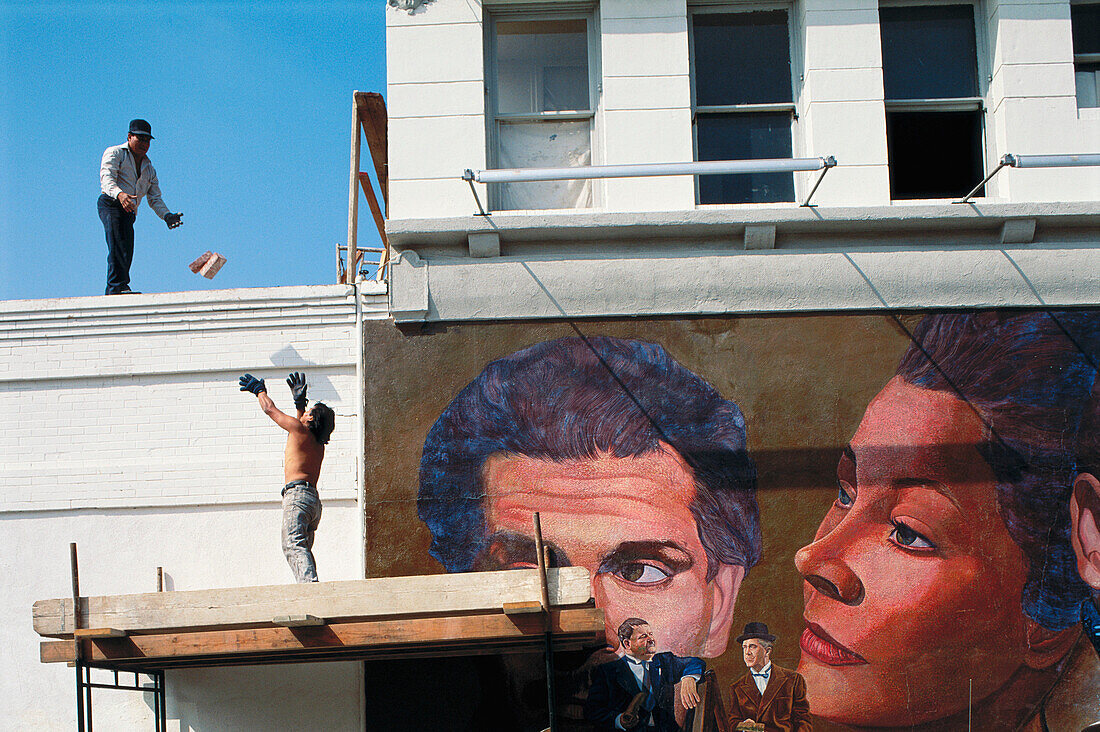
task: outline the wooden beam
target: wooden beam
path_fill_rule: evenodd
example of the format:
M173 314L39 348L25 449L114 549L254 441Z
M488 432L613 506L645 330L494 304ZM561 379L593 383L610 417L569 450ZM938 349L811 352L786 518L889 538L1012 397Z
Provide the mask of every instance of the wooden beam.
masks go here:
M525 638L516 640L502 641L479 641L464 645L446 646L441 644L394 648L382 647L361 647L312 649L290 653L284 651L208 656L102 661L90 665L96 668L140 673L166 669L269 665L277 664L346 661L371 661L375 660L456 657L491 655L536 654L544 652L545 642L543 638ZM580 639L569 636L554 636L554 652L590 649L605 643L602 639L595 643L589 638Z
M388 116L384 100L379 93L355 92L356 107L372 159L384 202L388 211Z
M74 634L76 640L90 640L125 637L128 634L122 630L114 628L95 628L93 629L77 629Z
M346 252L347 262L344 279L345 284L354 283L358 271L355 265L357 260L358 182L360 163L361 137L360 130L361 125L358 107L358 91L353 95L353 128L351 140L350 167L350 180L349 191Z
M535 601L541 596L537 569L493 571L207 590L166 592L80 598L80 619L82 627L117 628L132 634L181 630L271 627L274 616L306 614L334 621L401 615L447 614L466 612L500 612L504 603ZM591 595L590 573L583 566L548 569L549 594L553 606L578 606L587 603ZM61 638L73 637L73 601L67 598L37 601L33 608L33 627L41 636Z
M359 173L359 180L376 225L377 230L384 247L384 251L380 260L379 269L385 266L389 249L388 239L385 228L385 221L381 211L372 185L366 173Z
M503 608L504 615L513 615L533 613L541 613L543 609L542 603L538 601L528 601L526 602L516 602L504 603Z
M92 665L106 667L127 665L154 667L172 660L215 661L224 655L247 663L250 655L268 662L293 662L298 654L328 651L341 654L374 652L391 657L410 652L462 652L468 654L499 652L508 646L541 644L545 636L545 622L541 616L506 616L498 612L492 615L468 615L334 623L316 627L277 627L139 635L92 640L86 644L85 661ZM603 610L587 607L556 610L550 616L551 629L558 644L591 645L605 642ZM71 641L46 641L41 643L41 660L45 663L73 661L74 647Z

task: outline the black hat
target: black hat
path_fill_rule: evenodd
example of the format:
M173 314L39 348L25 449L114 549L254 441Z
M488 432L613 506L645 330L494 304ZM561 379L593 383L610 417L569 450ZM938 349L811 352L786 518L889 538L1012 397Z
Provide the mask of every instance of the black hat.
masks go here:
M130 134L149 137L151 139L155 139L151 133L151 126L146 120L140 119L135 119L130 121L129 125L128 134Z
M736 639L736 643L742 643L746 640L751 639L761 639L769 643L774 643L778 637L769 633L767 625L760 622L751 622L745 625L743 634Z

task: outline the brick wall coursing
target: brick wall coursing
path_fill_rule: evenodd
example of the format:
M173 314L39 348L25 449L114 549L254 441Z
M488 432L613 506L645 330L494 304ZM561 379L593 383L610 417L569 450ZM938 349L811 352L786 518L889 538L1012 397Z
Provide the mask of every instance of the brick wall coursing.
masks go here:
M271 397L285 412L294 408L284 380L289 370L307 372L311 398L326 401L337 413L337 428L328 447L320 485L322 499L355 498L355 461L362 441L357 434L355 308L346 288L300 288L301 295L288 298L281 288L265 299L264 290L228 291L248 294L248 298L181 294L177 301L164 303L165 296L136 296L121 308L102 310L103 297L41 302L20 312L19 303L3 303L0 312L0 387L18 419L14 428L0 432L0 478L8 488L0 494L0 512L84 508L277 502L282 481L282 453L286 435L258 409L255 397L238 391L237 376L246 371L266 380Z

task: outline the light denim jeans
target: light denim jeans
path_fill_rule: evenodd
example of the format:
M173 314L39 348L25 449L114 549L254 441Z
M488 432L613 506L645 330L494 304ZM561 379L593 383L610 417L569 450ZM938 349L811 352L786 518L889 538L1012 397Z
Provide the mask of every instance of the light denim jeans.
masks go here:
M322 508L317 489L306 481L293 481L284 487L282 495L283 514L282 533L282 545L285 556L297 583L318 582L314 557L311 550L314 542L315 533L321 517Z

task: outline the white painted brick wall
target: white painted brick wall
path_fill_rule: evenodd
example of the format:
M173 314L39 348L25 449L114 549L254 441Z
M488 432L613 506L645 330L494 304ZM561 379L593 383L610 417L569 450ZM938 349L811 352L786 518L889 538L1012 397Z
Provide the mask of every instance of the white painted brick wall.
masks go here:
M355 308L348 288L342 286L136 296L124 299L87 298L0 303L0 385L10 408L20 417L19 427L0 433L0 480L19 489L0 492L0 512L38 510L277 502L283 480L282 461L285 434L260 411L253 395L240 392L236 380L244 371L266 379L270 395L284 412L294 409L284 380L289 371L306 371L311 398L326 401L337 413L337 426L327 450L320 487L324 499L355 499L356 457L363 439L357 434Z

